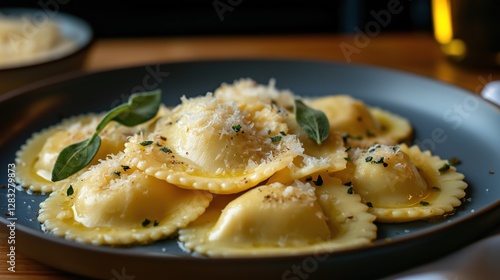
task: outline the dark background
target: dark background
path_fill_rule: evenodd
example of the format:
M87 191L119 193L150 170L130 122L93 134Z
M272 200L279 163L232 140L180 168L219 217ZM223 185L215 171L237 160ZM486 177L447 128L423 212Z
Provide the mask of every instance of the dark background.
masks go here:
M355 27L363 28L367 22L374 20L372 13L386 9L389 2L398 3L403 8L401 13L393 14L389 24L381 29L382 32L431 31L430 0L323 0L301 1L229 0L185 0L166 1L154 0L132 1L117 1L75 0L0 0L0 7L25 7L45 9L52 12L60 11L78 16L89 22L94 29L96 37L182 36L209 35L282 34L327 33L353 33Z

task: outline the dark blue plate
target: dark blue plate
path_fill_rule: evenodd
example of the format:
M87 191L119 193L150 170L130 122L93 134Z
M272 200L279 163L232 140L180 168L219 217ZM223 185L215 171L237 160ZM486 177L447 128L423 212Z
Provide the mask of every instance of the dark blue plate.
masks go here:
M0 191L1 223L8 224L13 221L7 215L8 165L14 162L15 153L32 133L57 122L62 118L77 114L107 110L127 100L131 93L158 88L162 88L164 103L172 105L178 104L181 96L198 96L214 90L223 82L231 82L242 77L248 77L265 84L272 78L276 79L278 88L291 90L300 95L309 96L342 93L361 99L370 105L377 106L406 117L413 124L415 131L415 143L443 158L459 157L463 163L457 169L464 174L469 185L466 198L455 213L438 222L414 222L398 224L379 224L378 238L372 246L322 255L309 255L289 257L239 258L229 259L194 257L181 250L175 240L164 240L151 245L126 248L87 245L44 234L36 220L38 205L46 196L19 190L15 192L16 250L35 260L59 269L86 276L110 279L123 276L134 276L138 279L199 279L209 276L215 279L350 279L377 278L409 268L452 252L478 239L500 223L500 145L500 110L472 93L453 86L410 74L379 68L314 61L263 60L232 60L171 63L143 66L52 79L0 97L3 129L0 145L2 170L0 177L3 185Z

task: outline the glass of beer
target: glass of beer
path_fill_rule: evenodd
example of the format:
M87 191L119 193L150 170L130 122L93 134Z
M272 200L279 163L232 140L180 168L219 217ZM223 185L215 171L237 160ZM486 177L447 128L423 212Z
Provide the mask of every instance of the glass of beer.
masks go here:
M452 60L466 65L477 66L491 66L500 67L500 1L496 0L432 0L432 9L435 38L440 45L443 52L446 56Z

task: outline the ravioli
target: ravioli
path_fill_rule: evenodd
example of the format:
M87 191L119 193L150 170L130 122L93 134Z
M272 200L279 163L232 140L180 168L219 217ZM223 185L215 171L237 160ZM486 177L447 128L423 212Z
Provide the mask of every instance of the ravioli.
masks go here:
M275 85L275 80L271 79L267 85L259 84L251 79L239 79L232 84L224 83L214 91L214 95L218 98L225 101L231 101L237 104L241 110L250 107L254 107L250 110L257 110L262 107L272 105L289 111L293 111L293 102L295 95L290 90L278 90Z
M341 185L339 180L325 175L325 184L320 188L314 188L310 184L297 181L290 185L278 183L273 183L256 187L236 197L232 196L219 196L215 198L214 202L201 217L187 227L179 231L179 238L185 248L204 255L228 257L239 256L266 256L291 255L328 252L365 245L370 243L376 236L376 227L373 223L375 217L367 212L367 206L360 202L360 196L353 194L348 194L347 187Z
M206 190L215 193L229 194L239 192L255 186L286 166L299 154L303 152L300 142L295 135L287 135L288 127L282 115L269 106L260 108L260 110L252 112L240 109L234 102L221 100L208 93L206 96L188 99L182 97L182 103L172 110L171 114L165 116L158 121L155 131L147 136L135 135L125 145L125 151L133 159L131 164L150 175L184 188Z
M303 131L296 122L294 114L290 113L287 118L287 122L290 129L291 134L297 135L304 149L303 153L297 156L292 163L285 168L277 172L269 178L268 182L273 182L290 183L296 180L320 173L327 173L342 170L346 168L348 154L342 138L338 134L332 133L329 136L320 146L307 135Z
M129 159L123 152L108 158L97 165L92 166L89 170L80 175L64 188L55 191L41 204L38 218L45 230L55 235L85 243L90 243L98 245L122 245L150 243L170 236L176 232L178 228L185 226L204 212L213 197L209 192L185 190L148 175L128 165Z
M60 123L33 134L30 139L26 142L16 154L17 172L17 179L20 184L33 191L38 191L47 193L53 191L66 184L69 180L63 180L60 182L51 182L52 171L58 155L68 145L82 141L92 135L104 114L88 114L65 119ZM122 151L127 138L138 132L149 133L153 128L156 118L141 125L133 127L124 126L117 123L113 123L109 125L100 133L101 141L101 145L98 152L88 167L98 163L100 159L105 159L108 154L113 154ZM158 115L165 114L168 110L164 107L161 107Z
M380 133L382 137L391 139L396 144L402 143L411 144L411 138L413 135L413 131L412 127L410 123L407 119L383 109L375 107L368 107L371 114L377 121L380 125Z
M156 118L135 127L126 127L116 123L110 124L99 134L102 140L98 154L88 166L66 179L55 183L50 180L56 157L64 147L87 138L93 133L104 114L91 114L70 118L33 135L18 152L16 157L18 182L33 191L52 192L40 205L38 219L47 233L84 243L99 245L125 246L151 243L164 238L178 237L179 246L195 255L214 257L258 257L299 255L325 253L368 245L378 236L375 222L397 223L445 216L453 212L465 195L464 176L446 161L414 146L409 147L413 131L410 122L405 118L380 108L370 106L348 95L336 95L305 99L288 90L277 89L274 79L264 86L250 79L238 79L231 84L226 83L203 96L189 98L182 96L177 106L168 108L162 104ZM304 119L314 128L315 122L303 117L298 124L294 110L294 99L303 100L306 105L326 113L330 126L329 137L319 145L302 129Z
M464 197L466 185L463 174L456 172L455 167L451 166L445 161L436 156L432 156L429 151L423 152L416 146L409 148L404 144L397 146L389 146L377 144L353 155L354 170L352 172L352 189L361 196L365 202L371 206L370 212L377 216L377 221L384 222L405 222L438 216L453 211L453 209L461 204L460 199ZM447 170L442 170L444 165Z
M87 138L92 134L102 115L94 114L88 114L67 119L56 125L33 134L30 139L26 142L16 154L17 174L17 179L20 184L33 191L51 192L59 187L57 186L65 184L55 183L51 181L52 170L59 153L67 145L81 141ZM98 159L106 156L107 152L101 152L96 158L95 163Z
M307 104L313 108L323 111L326 115L330 124L330 130L335 133L340 134L344 139L347 146L354 147L367 147L374 144L381 144L394 145L404 141L408 141L412 134L412 128L410 123L405 119L397 115L378 108L371 108L361 101L347 95L333 95L329 96L305 100Z

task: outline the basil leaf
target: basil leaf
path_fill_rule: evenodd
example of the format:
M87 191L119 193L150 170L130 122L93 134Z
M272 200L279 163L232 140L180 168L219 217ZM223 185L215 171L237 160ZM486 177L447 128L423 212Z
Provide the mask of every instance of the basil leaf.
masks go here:
M145 122L153 118L157 113L159 109L161 101L161 90L156 90L154 91L131 95L127 104L123 104L113 109L105 116L96 129L98 134L109 122L113 120L125 126L134 126Z
M52 176L51 180L55 182L62 180L76 173L90 163L97 153L100 146L100 138L98 135L105 127L109 122L114 121L126 126L134 126L152 119L157 113L159 109L161 101L161 90L157 90L149 92L141 93L131 95L127 104L123 104L115 108L108 112L97 126L95 131L89 139L71 145L62 150L57 159L52 172Z
M57 158L52 172L52 176L51 180L55 182L62 180L72 175L82 169L90 163L100 147L101 141L100 137L96 134L93 134L91 137L85 140L68 146L61 151Z
M322 144L329 136L329 122L327 117L322 111L311 108L306 105L301 101L295 98L295 117L297 122L304 132L311 138L316 141L318 145Z

